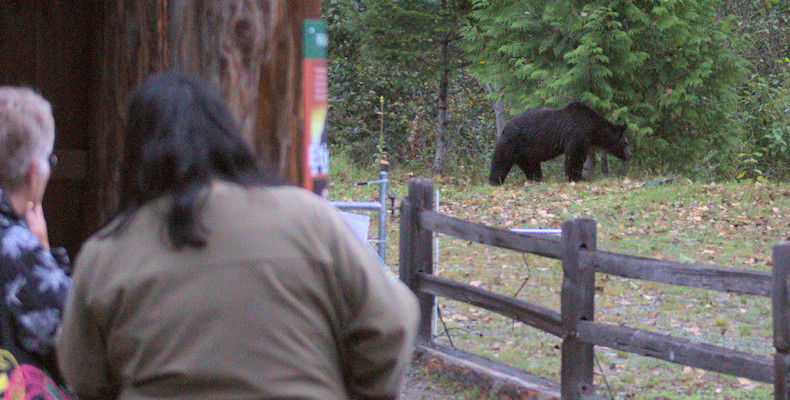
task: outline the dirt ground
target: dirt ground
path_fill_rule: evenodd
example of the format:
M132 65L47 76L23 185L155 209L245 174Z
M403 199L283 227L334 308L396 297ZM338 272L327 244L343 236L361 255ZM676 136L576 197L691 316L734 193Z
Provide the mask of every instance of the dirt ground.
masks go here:
M406 374L399 398L399 400L458 400L458 395L451 392L448 388L437 382L422 372L419 365L413 364Z

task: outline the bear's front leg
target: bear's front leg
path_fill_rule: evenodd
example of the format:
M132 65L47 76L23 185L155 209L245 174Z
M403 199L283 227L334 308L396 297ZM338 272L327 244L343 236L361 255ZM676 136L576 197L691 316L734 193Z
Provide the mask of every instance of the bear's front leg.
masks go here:
M514 162L513 160L502 156L501 155L497 156L495 152L495 155L491 163L491 168L489 178L489 184L496 186L501 185L504 181L510 170Z

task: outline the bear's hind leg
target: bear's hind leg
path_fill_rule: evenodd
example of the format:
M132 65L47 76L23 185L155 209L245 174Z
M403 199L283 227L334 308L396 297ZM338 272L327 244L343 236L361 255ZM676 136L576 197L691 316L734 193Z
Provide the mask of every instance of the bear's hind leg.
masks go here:
M519 167L521 168L525 175L527 180L534 181L542 181L542 172L540 162L527 162L523 163L518 163Z

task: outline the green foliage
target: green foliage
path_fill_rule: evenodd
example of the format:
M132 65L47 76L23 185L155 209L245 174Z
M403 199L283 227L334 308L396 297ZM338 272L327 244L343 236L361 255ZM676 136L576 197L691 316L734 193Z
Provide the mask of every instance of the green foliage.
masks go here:
M361 22L365 32L364 39L364 50L377 61L389 65L395 63L424 77L440 73L446 69L456 69L463 58L456 44L461 38L458 32L460 20L469 6L468 1L449 0L439 1L405 0L391 0L389 1L369 1L365 12L361 14ZM444 39L451 41L446 59L439 57Z
M790 58L786 55L790 54L790 2L771 0L756 1L736 0L729 0L722 11L734 17L737 33L742 39L742 45L739 49L744 58L750 61L751 77L741 88L739 108L736 118L744 132L740 144L741 152L750 156L738 158L734 172L738 178L752 179L756 170L767 179L790 179Z
M506 0L422 1L323 0L322 7L329 31L330 112L327 127L333 154L343 152L360 165L372 165L380 153L388 156L391 163L427 168L437 147L436 136L442 104L437 100L441 75L450 70L446 123L447 175L474 177L485 175L495 135L491 100L502 100L511 114L531 107L561 105L572 99L583 99L616 123L629 123L629 135L637 157L627 169L640 176L678 172L706 179L790 179L790 59L790 2L778 0L618 0L612 1ZM450 38L449 57L442 58L441 40ZM486 96L485 83L497 89Z
M758 151L755 151L751 153L738 153L739 169L741 170L736 174L736 179L743 180L753 179L759 182L767 182L765 174L759 165L759 160L764 157L762 153Z
M781 61L790 53L790 2L782 0L724 0L719 13L734 17L735 33L742 39L740 53L752 64L751 68L753 73L765 76L778 75L787 70L787 65Z
M448 0L434 1L412 0L394 0L385 2L372 2L362 17L362 21L368 32L364 41L364 49L377 61L396 65L413 72L418 79L438 79L437 100L438 105L434 138L435 154L431 166L433 173L442 173L447 158L448 92L451 73L458 68L460 59L456 45L460 37L458 33L459 23L469 5L466 0Z
M329 99L330 108L327 122L328 141L336 154L339 148L360 164L373 164L381 147L402 148L405 135L399 134L407 129L410 112L406 112L407 105L391 100L408 97L413 93L428 89L423 85L413 85L409 72L399 69L390 69L381 64L368 62L368 56L361 51L364 33L359 30L360 21L358 3L353 0L324 0L322 9L327 23L327 31L330 38L328 53ZM379 139L382 129L386 140L385 146L380 146ZM414 154L389 152L397 156L410 157ZM384 97L384 108L379 104Z
M790 71L790 60L785 59L789 69L765 76L754 74L743 88L740 103L741 108L738 116L745 132L744 142L743 146L755 156L751 161L754 166L763 169L768 177L782 179L790 178Z
M386 154L392 164L412 164L424 167L430 164L435 145L435 135L440 104L437 100L439 77L446 68L451 70L452 78L449 82L446 130L450 133L445 139L451 163L445 171L452 174L478 174L480 167L485 165L486 153L495 131L483 88L458 67L463 58L454 45L448 47L450 63L442 63L440 40L450 35L453 43L458 40L458 17L463 14L465 2L452 2L451 13L439 6L441 2L406 1L382 2L347 0L324 0L322 9L328 24L329 46L330 110L327 127L328 138L334 154L343 153L360 165L371 165L379 154Z
M473 75L484 81L498 83L503 89L496 95L515 112L540 106L559 106L577 98L606 113L613 122L627 122L631 129L637 165L660 172L668 170L685 170L710 149L726 148L731 131L728 118L736 103L736 87L743 74L743 61L731 49L728 24L716 15L716 0L602 0L588 1L528 0L515 2L506 0L476 0L471 22L465 28L467 51L473 62L470 67Z

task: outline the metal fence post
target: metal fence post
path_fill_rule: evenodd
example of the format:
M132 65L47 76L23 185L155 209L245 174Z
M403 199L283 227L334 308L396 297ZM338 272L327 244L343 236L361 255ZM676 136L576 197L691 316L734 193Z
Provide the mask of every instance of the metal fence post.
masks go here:
M562 264L564 275L561 296L561 316L565 333L562 345L561 376L561 392L563 400L574 400L581 399L583 394L593 394L593 368L594 346L580 341L576 336L578 320L594 320L594 271L591 266L580 263L580 249L596 250L596 222L591 219L572 219L564 222L562 228L562 241L563 255Z
M383 262L386 263L386 248L387 234L386 229L387 209L388 177L388 172L383 170L379 174L379 202L382 206L378 213L378 252Z
M775 383L774 396L775 400L788 400L788 384L787 380L790 351L790 299L787 295L790 291L788 287L790 274L790 242L782 242L774 245L772 255L773 273L772 302L773 322L774 344L776 352L774 358Z

